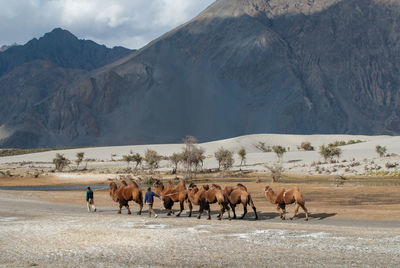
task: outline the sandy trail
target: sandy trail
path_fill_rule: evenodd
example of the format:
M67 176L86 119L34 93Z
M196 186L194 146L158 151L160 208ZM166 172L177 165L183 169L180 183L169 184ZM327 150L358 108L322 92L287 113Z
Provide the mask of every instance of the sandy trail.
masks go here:
M247 267L282 266L322 267L354 266L373 267L396 267L400 262L400 225L398 221L376 221L327 218L323 219L313 218L307 223L301 219L283 222L269 213L261 213L261 220L257 221L252 220L253 214L246 220L221 221L180 217L167 217L163 212L158 219L150 219L145 215L116 215L116 207L100 206L97 213L87 213L82 205L73 205L62 203L54 203L22 198L14 193L0 192L0 267L26 267L36 265L47 267L166 267L203 267L228 266L239 267L243 265Z

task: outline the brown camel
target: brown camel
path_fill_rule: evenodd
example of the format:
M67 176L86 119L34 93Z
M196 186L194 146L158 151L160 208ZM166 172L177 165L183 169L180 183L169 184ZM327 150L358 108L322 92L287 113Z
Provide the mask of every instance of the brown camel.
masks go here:
M290 218L291 220L297 215L299 207L302 207L306 215L305 221L308 221L308 211L305 205L305 201L303 196L297 186L289 189L282 188L276 193L268 186L266 186L265 191L265 196L267 200L273 204L277 204L277 209L280 214L281 220L285 220L286 209L286 205L296 203L295 211L292 217Z
M229 221L231 219L230 215L230 211L229 204L228 196L225 191L224 192L220 186L216 184L212 184L211 188L207 185L203 186L206 191L205 193L205 197L208 204L207 209L208 207L208 212L209 220L211 217L211 213L209 204L219 203L220 207L220 212L217 220L221 220L223 215L226 209L228 212Z
M236 187L231 187L229 186L225 187L224 191L227 196L228 196L228 200L231 207L234 215L233 218L236 219L235 206L242 203L244 212L240 219L243 219L244 217L247 213L247 205L251 206L255 214L255 218L257 221L258 217L257 212L250 194L248 193L247 188L243 185L239 183Z
M189 208L189 217L191 217L192 213L193 205L198 205L199 207L199 213L197 217L199 219L200 219L205 207L206 208L210 206L206 202L205 194L206 190L202 186L200 189L193 183L191 183L188 187L188 196L187 200Z
M111 197L114 201L119 203L119 209L118 214L121 214L122 207L125 206L128 210L128 214L132 214L131 213L128 202L133 201L140 205L140 208L137 214L141 215L142 210L143 206L143 197L142 192L139 187L137 183L133 181L130 182L129 185L125 181L121 181L120 185L119 186L114 182L110 183L109 192Z
M163 183L159 180L157 180L154 184L153 186L155 187L155 192L162 198L164 206L168 211L167 215L169 216L173 213L172 211L172 207L175 202L179 202L180 204L180 210L178 214L175 216L179 217L184 209L184 201L187 199L188 195L186 187L184 181L180 181L176 187L175 188L170 180L165 187L164 187Z

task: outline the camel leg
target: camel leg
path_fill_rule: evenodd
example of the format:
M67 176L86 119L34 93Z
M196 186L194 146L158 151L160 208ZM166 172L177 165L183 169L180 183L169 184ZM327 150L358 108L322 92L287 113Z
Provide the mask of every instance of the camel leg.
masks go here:
M138 213L137 211L137 215L141 215L143 207L143 203L139 203L140 207Z
M292 220L293 220L293 219L297 214L300 206L297 202L296 204L293 216L289 219Z
M226 205L226 209L228 213L228 217L230 221L231 220L230 211L229 205L226 204L225 207Z
M200 203L199 213L197 217L197 219L201 219L201 216L203 212L203 205L204 204Z
M121 214L122 207L122 203L121 205L120 203L119 208L118 214Z
M170 209L168 209L167 217L168 215L169 217L172 213L172 210Z
M276 210L277 210L279 214L281 219L283 220L283 215L281 209L279 205L277 205Z
M236 215L235 208L236 205L231 204L231 206L233 214L233 219L236 219Z
M208 220L211 220L211 209L209 205L208 208Z
M243 219L247 213L247 203L243 204L243 211L244 209L243 215L239 218L242 219Z
M180 210L178 214L177 213L176 217L179 217L184 209L184 201L183 201L181 202L180 203Z
M189 208L189 216L187 217L191 217L192 216L192 212L193 206L191 202L189 200L188 204Z
M307 209L304 204L302 205L300 205L304 211L306 215L305 221L308 221L308 218L309 214Z
M224 212L225 212L225 210L223 204L219 204L220 206L220 212L218 218L217 216L218 220L221 220Z
M126 207L128 210L128 214L132 214L131 213L128 203L126 206Z
M282 220L285 220L286 219L285 214L287 213L286 210L287 209L282 209Z

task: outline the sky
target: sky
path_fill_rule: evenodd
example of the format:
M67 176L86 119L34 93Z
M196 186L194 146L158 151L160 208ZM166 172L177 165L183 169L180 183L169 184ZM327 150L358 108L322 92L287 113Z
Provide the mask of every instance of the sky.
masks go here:
M191 19L216 0L10 0L0 0L0 46L16 43L23 44L35 37L38 38L55 28L60 27L69 31L81 39L89 39L109 47L122 46L133 49L138 49L154 39Z

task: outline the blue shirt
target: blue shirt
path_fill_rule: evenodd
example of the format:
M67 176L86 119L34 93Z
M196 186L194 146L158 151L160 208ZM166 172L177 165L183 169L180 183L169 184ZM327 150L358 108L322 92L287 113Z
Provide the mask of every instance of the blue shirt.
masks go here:
M152 204L154 201L154 196L157 197L161 197L155 193L151 191L147 191L145 195L145 203Z
M86 201L89 201L89 199L93 199L93 191L91 190L87 190L86 195Z

